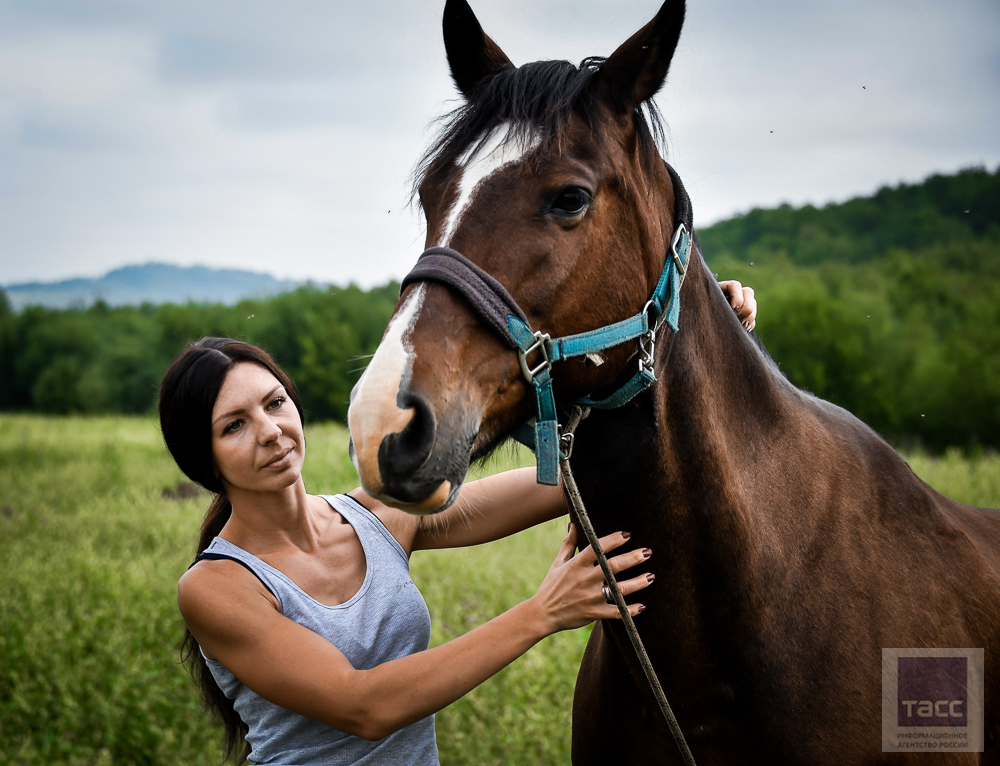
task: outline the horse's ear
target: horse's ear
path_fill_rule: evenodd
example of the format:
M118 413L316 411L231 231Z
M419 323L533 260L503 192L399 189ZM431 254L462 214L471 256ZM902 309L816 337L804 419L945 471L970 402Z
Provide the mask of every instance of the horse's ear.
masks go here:
M593 86L608 105L623 113L627 113L655 95L665 80L683 25L685 9L685 0L666 0L653 20L641 29L618 48L602 65L594 77Z
M444 41L451 74L460 91L469 98L479 84L503 69L512 68L513 64L494 41L486 35L466 0L447 0L444 11L443 24Z

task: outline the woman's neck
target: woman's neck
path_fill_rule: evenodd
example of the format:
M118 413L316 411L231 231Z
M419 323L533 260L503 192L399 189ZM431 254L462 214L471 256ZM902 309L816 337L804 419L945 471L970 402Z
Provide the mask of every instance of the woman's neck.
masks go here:
M315 550L325 527L329 523L328 514L323 512L330 507L321 498L307 494L301 476L292 486L277 492L260 492L227 487L227 495L232 506L232 515L220 533L221 537L251 552L266 552L290 548L296 548L308 552Z

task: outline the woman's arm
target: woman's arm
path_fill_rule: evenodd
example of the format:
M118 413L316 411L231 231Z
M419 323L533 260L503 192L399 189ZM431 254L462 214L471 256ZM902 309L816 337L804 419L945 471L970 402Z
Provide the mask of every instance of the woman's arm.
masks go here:
M497 540L567 513L562 486L537 485L535 468L529 467L509 471L468 483L463 486L455 503L443 513L422 517L413 542L413 550L471 546Z
M578 627L597 619L619 618L616 606L607 604L601 594L602 574L589 547L575 556L576 532L572 527L536 595L469 633L437 647L364 670L356 670L336 647L310 630L279 614L271 597L254 576L231 561L201 562L183 576L179 585L179 606L187 624L207 656L222 662L239 679L263 698L326 725L374 741L446 707L517 658L542 638L557 631ZM637 549L609 559L615 573L642 563L647 557ZM633 593L651 584L645 574L620 583L624 594ZM628 539L619 532L600 540L607 552L618 547ZM636 604L629 607L634 617L644 608Z

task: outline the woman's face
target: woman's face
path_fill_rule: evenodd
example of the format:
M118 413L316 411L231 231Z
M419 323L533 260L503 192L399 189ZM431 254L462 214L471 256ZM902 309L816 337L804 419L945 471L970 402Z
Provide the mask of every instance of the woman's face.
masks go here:
M265 367L252 363L238 363L226 376L212 412L212 448L214 464L229 495L234 489L262 492L281 491L294 484L300 478L304 455L304 436L299 414L282 385Z

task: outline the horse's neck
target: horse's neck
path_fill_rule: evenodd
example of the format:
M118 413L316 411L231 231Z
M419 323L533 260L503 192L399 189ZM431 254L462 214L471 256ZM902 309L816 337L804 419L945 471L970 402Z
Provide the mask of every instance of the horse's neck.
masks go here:
M602 534L621 528L650 532L649 544L657 543L673 558L714 554L734 565L745 563L744 552L758 550L771 536L768 528L776 522L760 508L752 508L757 472L747 469L758 457L757 450L767 443L768 454L774 454L774 441L796 405L792 389L735 318L702 260L694 257L682 293L678 334L663 331L659 342L670 345L657 354L657 383L651 393L616 411L592 413L590 427L577 438L582 474L581 487L600 504Z
M786 429L787 422L801 405L801 398L738 321L704 262L698 257L693 260L681 306L680 328L666 353L658 361L657 374L662 383L653 394L655 413L653 422L663 463L677 467L668 474L680 482L697 485L700 496L722 501L747 482L750 472L743 467L752 464L765 444L770 450Z

